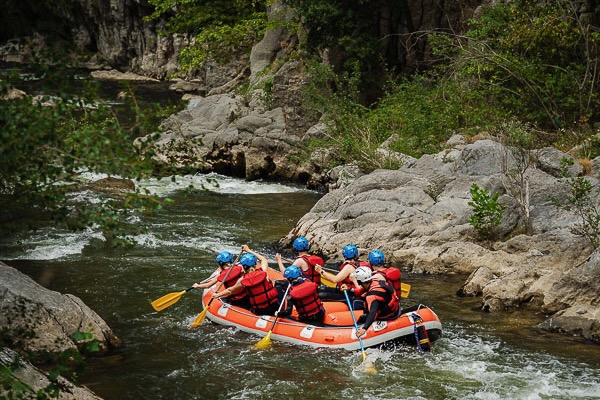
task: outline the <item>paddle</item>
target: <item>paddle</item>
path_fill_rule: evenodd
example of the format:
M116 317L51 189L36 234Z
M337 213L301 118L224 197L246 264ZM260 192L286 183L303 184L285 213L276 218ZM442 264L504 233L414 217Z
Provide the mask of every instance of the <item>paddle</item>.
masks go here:
M211 298L210 300L201 312L198 314L189 327L191 329L201 325L204 320L206 316L207 311L214 299L215 298ZM245 251L242 250L231 265L224 277L222 281L214 292L219 292L219 291L228 277L233 268L238 261L241 256Z
M158 299L153 301L151 304L155 311L159 312L165 309L179 301L182 296L189 291L193 289L193 287L177 292L173 292L165 295Z
M344 291L344 292L346 299L352 318L356 331L358 331L359 330L357 322L355 318L351 302L349 297L347 291ZM362 353L363 361L364 363L366 360L367 356L365 351L363 342L361 337L358 337L358 338ZM372 373L376 373L377 371L372 364L373 363L369 363L365 365L365 372Z
M401 297L404 298L408 298L411 289L411 285L405 283L401 283ZM328 280L324 277L321 277L321 282L325 285L331 287L335 287L336 285L337 284ZM324 270L335 274L335 273L340 272L333 269L323 267Z
M259 349L266 349L271 346L272 342L270 338L273 330L277 322L286 297L292 285L289 284L284 294L280 305L278 309L277 313L270 329L266 336L261 339L260 341L255 344L255 347Z
M169 307L179 301L182 296L189 291L193 289L193 287L177 292L172 292L161 297L161 298L154 300L151 304L155 311L159 312ZM214 274L213 274L201 282L202 283L208 282L209 280L213 278Z

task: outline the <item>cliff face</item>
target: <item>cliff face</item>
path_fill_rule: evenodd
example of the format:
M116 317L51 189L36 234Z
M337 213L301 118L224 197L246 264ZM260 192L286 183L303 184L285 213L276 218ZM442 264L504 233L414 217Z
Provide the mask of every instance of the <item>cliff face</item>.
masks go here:
M10 0L13 4L0 19L4 26L0 33L0 59L27 62L30 47L23 45L25 31L19 28L24 25L31 27L38 34L36 44L43 42L47 46L59 36L66 40L73 39L76 51L92 55L91 61L100 65L162 79L177 71L176 60L181 48L189 42L190 37L158 34L165 27L165 21L147 21L143 19L152 13L152 7L145 0L71 0L63 7L49 6L45 8L36 2ZM398 66L398 70L409 70L417 68L429 62L429 49L426 41L422 39L422 32L434 30L450 30L459 32L463 30L468 19L472 17L481 0L466 0L455 2L440 0L406 0L394 3L372 0L372 15L365 15L367 23L381 40L381 52L389 64ZM343 58L333 48L329 62L336 64ZM40 20L53 21L49 31L40 24ZM202 77L207 71L198 71L196 77Z
M5 24L9 24L0 33L0 58L5 61L13 61L27 63L36 52L52 49L87 55L88 66L116 68L125 71L130 71L157 78L162 78L177 71L176 58L180 50L187 42L187 38L176 36L164 36L158 33L164 28L164 21L145 21L144 18L152 13L153 9L147 2L135 0L72 0L60 6L34 4L26 0L22 2L11 1L14 3L0 19ZM19 28L24 24L34 31L25 33ZM40 21L47 21L43 25Z

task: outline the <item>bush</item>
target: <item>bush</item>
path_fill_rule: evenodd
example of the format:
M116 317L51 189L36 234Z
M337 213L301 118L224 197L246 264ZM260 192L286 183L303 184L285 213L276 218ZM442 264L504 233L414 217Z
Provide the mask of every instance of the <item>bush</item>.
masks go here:
M472 207L473 213L469 220L470 223L481 238L486 239L491 239L495 228L501 223L505 206L498 202L499 192L492 195L484 188L480 188L477 184L473 183L470 189L472 200L467 204Z

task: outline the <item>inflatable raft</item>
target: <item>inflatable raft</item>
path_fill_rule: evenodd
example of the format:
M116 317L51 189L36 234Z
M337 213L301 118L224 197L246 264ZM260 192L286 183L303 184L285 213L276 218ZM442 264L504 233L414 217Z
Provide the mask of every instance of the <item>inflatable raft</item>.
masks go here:
M208 319L218 324L235 327L243 331L261 336L265 336L272 329L271 338L283 342L314 347L323 347L350 350L359 350L360 346L350 311L345 302L331 301L323 301L326 312L323 326L311 325L294 320L295 312L288 318L278 318L276 325L272 328L275 316L259 316L246 309L231 305L220 299L210 302L211 296L217 285L204 291L202 298L203 306L209 305L206 315ZM440 320L433 310L423 305L418 305L403 310L400 316L392 320L384 321L375 321L362 337L364 347L371 347L399 341L407 341L411 343L417 343L426 339L431 343L441 336L442 326ZM270 270L269 275L275 279L283 279L278 271ZM359 311L353 311L357 320L363 312Z

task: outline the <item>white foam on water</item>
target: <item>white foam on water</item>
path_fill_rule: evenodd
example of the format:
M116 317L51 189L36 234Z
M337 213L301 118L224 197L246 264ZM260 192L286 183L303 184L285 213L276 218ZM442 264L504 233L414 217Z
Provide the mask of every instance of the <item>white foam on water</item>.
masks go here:
M37 231L21 243L26 250L12 256L9 254L2 258L9 260L19 259L40 260L51 260L58 259L72 255L81 254L82 250L89 244L91 239L104 239L101 233L90 228L80 232L70 233L58 232L53 229L41 229Z
M593 369L585 365L566 365L559 360L546 354L535 354L522 352L506 345L499 340L479 337L465 331L457 332L446 330L445 336L436 343L430 357L424 358L427 367L442 376L446 376L446 386L450 389L454 382L461 382L478 389L460 398L469 399L494 400L508 398L522 400L533 400L553 398L568 399L590 399L600 395L600 378ZM572 376L582 376L587 378L578 382Z
M202 174L168 177L160 179L153 178L147 180L143 180L137 183L142 189L146 189L151 193L157 195L167 195L173 192L190 188L197 190L204 190L217 193L230 194L241 194L245 195L277 193L289 193L307 191L303 188L284 184L256 181L249 182L245 180L226 176L214 173Z
M135 181L136 187L153 195L164 197L168 196L178 191L190 190L191 189L226 194L238 194L245 195L286 193L305 192L309 190L299 186L289 185L278 183L255 181L250 182L243 179L230 177L214 173L208 174L201 174L144 179L139 181ZM96 203L103 201L99 194L88 190L71 194L72 199ZM82 183L90 183L109 176L106 174L102 174L86 171L79 171L79 181ZM122 177L113 175L111 177L120 178Z

